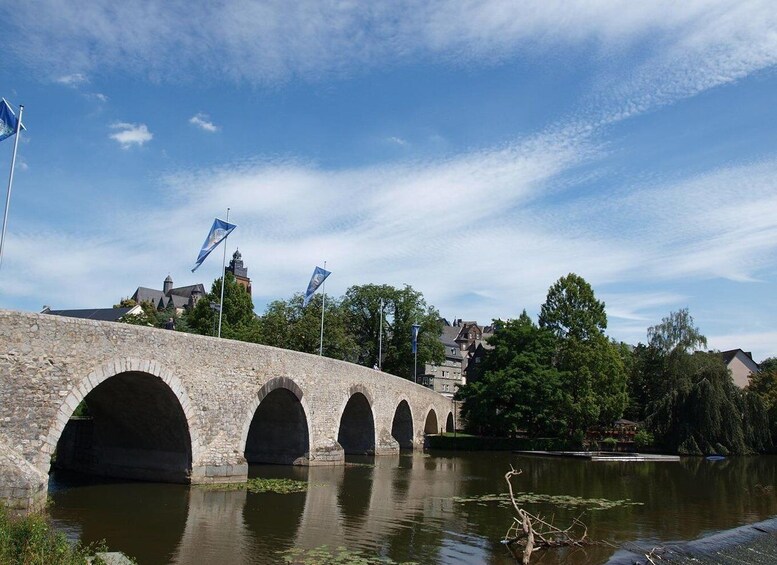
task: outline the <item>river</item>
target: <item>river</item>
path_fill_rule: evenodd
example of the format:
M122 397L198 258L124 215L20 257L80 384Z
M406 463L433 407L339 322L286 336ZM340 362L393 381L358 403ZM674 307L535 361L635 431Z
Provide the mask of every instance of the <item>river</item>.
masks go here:
M531 457L501 452L456 453L436 452L362 459L347 467L315 467L251 466L250 477L297 479L309 482L307 492L287 494L208 491L196 486L104 480L54 473L50 480L51 514L56 526L87 543L104 539L109 547L135 557L140 564L247 564L284 563L284 551L297 550L299 562L315 563L315 553L345 551L355 556L424 564L514 564L508 549L500 543L512 520L504 474L512 465L523 473L512 480L528 511L552 517L556 525L566 527L577 515L588 526L588 537L618 546L637 540L657 544L690 539L777 515L777 456L734 458L713 462L693 457L677 462L599 462ZM606 562L615 549L607 546L591 546L575 551L554 550L542 556L541 563L593 564Z

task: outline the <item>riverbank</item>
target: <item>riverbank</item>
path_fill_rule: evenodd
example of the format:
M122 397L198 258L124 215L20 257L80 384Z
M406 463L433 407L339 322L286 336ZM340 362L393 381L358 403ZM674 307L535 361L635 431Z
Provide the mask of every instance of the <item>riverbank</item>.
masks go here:
M478 436L458 433L446 433L446 434L426 436L427 448L451 451L564 451L579 448L567 440L556 438L507 438Z
M134 561L117 552L107 552L104 544L96 544L84 545L80 543L73 544L69 543L64 533L57 531L43 514L32 514L21 517L12 517L4 507L0 504L0 563L11 565L88 565L94 562L96 556L99 562L109 565L131 565Z
M767 520L721 532L692 541L661 544L633 543L616 552L606 565L646 565L659 561L676 564L692 563L697 564L722 565L747 563L756 565L777 563L777 516Z

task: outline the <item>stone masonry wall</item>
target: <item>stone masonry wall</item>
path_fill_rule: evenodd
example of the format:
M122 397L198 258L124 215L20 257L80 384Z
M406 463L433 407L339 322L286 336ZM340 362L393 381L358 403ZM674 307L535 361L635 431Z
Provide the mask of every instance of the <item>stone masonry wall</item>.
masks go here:
M82 399L99 384L120 373L139 372L159 378L177 398L185 416L191 440L191 482L211 482L245 480L248 468L243 456L250 423L261 399L277 387L288 388L299 398L309 426L310 465L343 463L343 452L337 441L341 415L350 396L360 391L371 405L375 426L375 454L397 453L399 446L391 435L392 423L397 406L405 399L412 412L414 445L421 448L428 414L433 410L437 421L443 428L453 405L449 399L401 378L356 365L327 358L260 345L130 325L0 310L0 474L0 498L15 499L44 490L50 459L67 422Z

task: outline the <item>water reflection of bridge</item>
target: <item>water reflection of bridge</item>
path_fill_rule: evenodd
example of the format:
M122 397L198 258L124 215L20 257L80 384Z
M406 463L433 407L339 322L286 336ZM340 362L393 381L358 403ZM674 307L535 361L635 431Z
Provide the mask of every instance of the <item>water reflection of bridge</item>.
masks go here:
M370 555L389 547L411 531L416 538L422 536L429 538L422 545L429 551L445 542L446 523L454 519L452 498L461 492L461 485L452 460L438 457L432 458L417 454L375 458L375 464L350 467L314 467L299 471L307 476L311 488L303 495L254 495L243 492L213 492L191 487L186 525L173 561L180 564L199 562L247 563L257 556L264 556L265 562L272 562L271 555L280 550L294 548L312 549L323 546L367 549ZM270 524L265 518L255 525L250 522L268 511L279 517ZM288 505L283 511L277 505ZM463 523L460 531L467 531Z

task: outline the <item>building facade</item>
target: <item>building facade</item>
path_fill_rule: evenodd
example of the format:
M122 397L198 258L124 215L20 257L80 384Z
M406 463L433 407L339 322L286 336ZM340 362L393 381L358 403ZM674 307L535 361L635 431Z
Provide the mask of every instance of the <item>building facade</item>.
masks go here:
M440 364L426 364L424 371L424 384L435 391L451 398L459 387L474 379L478 379L480 363L486 350L491 348L485 341L493 334L493 326L481 326L475 321L464 321L458 318L451 323L445 319L441 319L442 331L439 339L442 343L445 350L445 360Z

